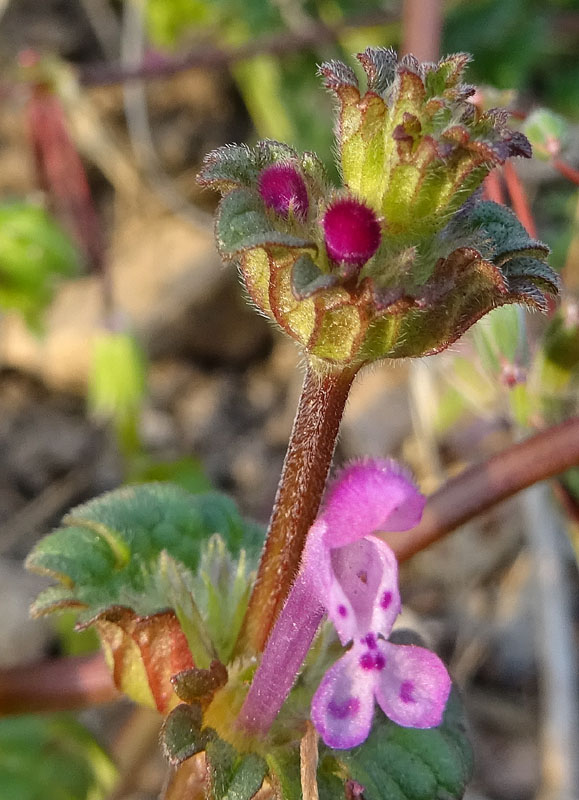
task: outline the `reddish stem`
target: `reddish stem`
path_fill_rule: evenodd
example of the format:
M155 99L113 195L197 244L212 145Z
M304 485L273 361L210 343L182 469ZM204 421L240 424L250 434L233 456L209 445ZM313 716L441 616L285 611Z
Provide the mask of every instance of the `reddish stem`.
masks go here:
M319 371L310 365L307 371L269 526L266 542L237 650L262 651L270 631L288 594L298 569L307 532L315 520L323 494L341 420L350 388L359 368L350 368L337 372Z
M574 417L566 422L548 429L498 454L486 462L472 466L448 482L429 498L420 524L408 533L382 534L383 538L392 546L399 560L405 560L438 540L465 522L477 516L502 501L537 482L557 475L579 464L579 417Z
M503 172L508 191L510 196L513 208L519 219L531 237L537 238L537 231L534 219L532 215L524 187L512 163L508 161L503 165Z
M579 185L579 171L567 163L560 159L556 158L552 162L553 166L565 177L572 182L577 185Z
M404 0L402 16L403 26L403 53L412 54L422 61L438 61L439 57L441 33L442 29L442 0Z
M483 183L483 191L485 200L488 200L505 206L505 199L499 171L497 169L493 169L486 177Z
M114 700L119 696L103 656L99 653L95 655L54 659L8 669L0 670L0 715L5 714L57 711L79 709L89 706Z

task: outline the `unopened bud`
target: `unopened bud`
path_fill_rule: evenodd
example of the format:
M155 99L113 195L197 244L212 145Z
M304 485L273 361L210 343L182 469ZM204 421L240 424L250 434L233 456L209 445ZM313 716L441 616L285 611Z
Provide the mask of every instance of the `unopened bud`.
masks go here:
M306 185L301 175L292 165L280 163L269 166L261 173L258 183L259 192L265 205L284 217L288 218L291 208L295 215L303 219L307 214L309 203Z
M353 198L346 198L333 203L326 212L323 219L324 236L328 253L333 260L356 266L361 266L371 258L377 251L381 240L381 231L379 222L374 212L367 206Z

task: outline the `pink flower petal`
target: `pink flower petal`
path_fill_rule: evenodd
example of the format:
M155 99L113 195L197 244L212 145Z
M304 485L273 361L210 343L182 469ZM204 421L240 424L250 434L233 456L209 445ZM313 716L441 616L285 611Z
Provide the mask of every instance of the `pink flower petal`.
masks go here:
M425 500L407 473L396 462L381 460L370 460L352 464L344 470L328 492L322 517L327 524L326 545L332 548L347 544L377 531L395 531L411 529L420 521Z
M316 729L327 746L338 749L345 749L357 746L367 738L371 727L374 711L374 684L377 671L368 672L362 669L359 662L364 648L356 645L339 659L326 673L312 700L311 717Z
M386 662L385 669L378 673L375 690L377 701L386 715L394 722L405 727L427 728L436 727L441 723L451 686L451 681L445 666L435 654L421 647L397 645L387 642L378 642L379 651L383 653Z
M363 637L370 631L388 636L401 607L398 586L398 572L396 559L391 549L382 541L374 537L368 537L330 551L333 580L326 605L329 617L333 623L343 644L352 639Z

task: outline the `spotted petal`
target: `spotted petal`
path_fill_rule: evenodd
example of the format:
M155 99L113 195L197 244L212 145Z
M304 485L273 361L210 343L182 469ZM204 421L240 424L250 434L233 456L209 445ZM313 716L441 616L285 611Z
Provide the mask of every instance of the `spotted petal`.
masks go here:
M312 700L312 721L323 740L329 747L340 749L352 748L362 743L368 736L372 723L374 708L374 681L358 666L362 648L355 645L327 671Z
M378 646L386 661L386 668L377 674L375 690L376 700L384 712L391 720L404 727L429 728L438 726L441 722L451 687L450 678L442 661L433 653L421 647L397 645L387 642L378 642Z
M329 552L332 581L326 596L328 615L334 625L343 644L364 635L369 631L379 632L387 637L401 608L398 586L397 562L391 549L376 537L369 537Z

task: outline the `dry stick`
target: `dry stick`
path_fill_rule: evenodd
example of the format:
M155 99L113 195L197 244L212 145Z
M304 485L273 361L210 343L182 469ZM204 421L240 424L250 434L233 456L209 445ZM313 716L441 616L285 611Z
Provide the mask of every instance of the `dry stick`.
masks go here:
M95 655L54 659L8 669L0 670L0 714L58 711L79 709L116 699L119 695L113 684L111 674L101 653Z
M87 65L79 70L79 82L85 86L115 85L133 79L160 79L191 68L224 69L234 62L254 57L259 54L269 54L281 56L333 42L343 33L350 29L373 26L392 22L398 20L398 15L388 11L380 11L351 18L333 26L319 23L298 32L286 32L252 41L236 48L224 49L211 46L199 47L184 56L171 58L157 54L144 63L128 68L116 64L112 65L104 63Z
M522 509L529 546L534 565L534 583L536 646L541 692L541 784L537 797L541 800L575 800L579 787L579 770L576 757L579 750L579 708L576 678L578 662L575 650L570 579L566 572L567 541L560 516L552 506L552 499L545 484L537 484L522 495Z
M422 61L437 61L439 57L443 13L441 0L404 0L402 16L403 30L403 53L412 54Z
M574 417L564 423L550 428L500 453L483 463L474 465L449 481L428 499L421 523L409 533L383 533L382 537L394 550L399 560L403 561L437 541L465 522L477 516L498 503L537 482L557 475L579 464L579 417Z
M261 651L292 584L297 572L306 536L317 515L334 451L339 427L350 388L359 368L347 368L336 373L318 370L310 365L307 370L294 424L255 585L250 600L237 650Z

